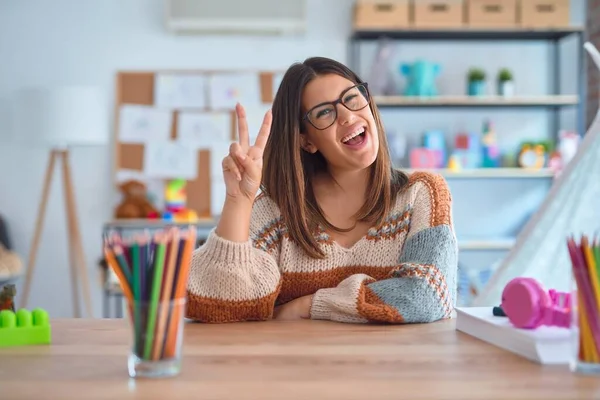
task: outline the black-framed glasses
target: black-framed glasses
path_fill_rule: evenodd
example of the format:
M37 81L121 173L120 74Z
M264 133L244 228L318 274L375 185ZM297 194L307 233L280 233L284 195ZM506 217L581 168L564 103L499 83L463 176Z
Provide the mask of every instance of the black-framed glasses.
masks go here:
M341 104L351 111L358 111L368 106L369 102L368 84L365 82L353 86L345 90L340 96L338 100L331 102L322 103L314 107L305 114L302 120L306 120L318 130L325 130L335 123L337 116L337 104Z

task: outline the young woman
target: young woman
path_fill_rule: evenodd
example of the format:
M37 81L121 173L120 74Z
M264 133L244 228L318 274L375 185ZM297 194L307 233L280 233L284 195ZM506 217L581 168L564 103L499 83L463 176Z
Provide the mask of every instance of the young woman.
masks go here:
M451 213L451 195L444 179L432 173L418 172L408 176L392 167L381 120L366 83L341 63L325 58L310 58L289 68L282 81L271 110L267 113L255 143L250 145L244 109L238 105L239 143L234 143L222 163L227 195L217 227L193 256L188 287L187 318L214 323L255 320L308 318L348 322L424 323L450 317L456 300L457 248Z

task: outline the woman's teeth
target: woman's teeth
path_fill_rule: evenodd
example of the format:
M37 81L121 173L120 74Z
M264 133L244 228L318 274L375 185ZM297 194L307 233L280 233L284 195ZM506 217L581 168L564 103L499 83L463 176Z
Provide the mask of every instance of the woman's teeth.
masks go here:
M356 131L346 136L342 139L342 143L345 143L357 136L364 133L365 129L363 128L361 128Z

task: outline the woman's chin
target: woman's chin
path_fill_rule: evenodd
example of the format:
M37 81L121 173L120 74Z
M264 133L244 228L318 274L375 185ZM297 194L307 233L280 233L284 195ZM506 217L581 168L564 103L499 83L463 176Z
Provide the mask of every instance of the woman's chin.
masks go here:
M365 153L355 158L349 162L350 169L358 171L358 170L362 170L370 168L375 162L377 158L377 151L372 151L374 152Z

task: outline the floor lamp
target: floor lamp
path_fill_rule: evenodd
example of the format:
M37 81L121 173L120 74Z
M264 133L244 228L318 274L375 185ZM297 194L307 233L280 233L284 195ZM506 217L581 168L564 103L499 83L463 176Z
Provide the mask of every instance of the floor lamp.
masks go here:
M18 140L32 147L44 146L49 152L49 160L47 166L32 240L25 275L25 280L18 307L26 308L34 275L38 249L41 237L50 190L57 163L61 164L61 170L68 242L70 274L74 317L78 318L82 316L79 297L80 288L88 317L93 317L92 305L87 267L79 227L69 155L70 149L79 146L102 145L107 144L109 135L108 106L102 91L93 87L64 87L60 88L30 88L21 90L17 95L15 132Z

